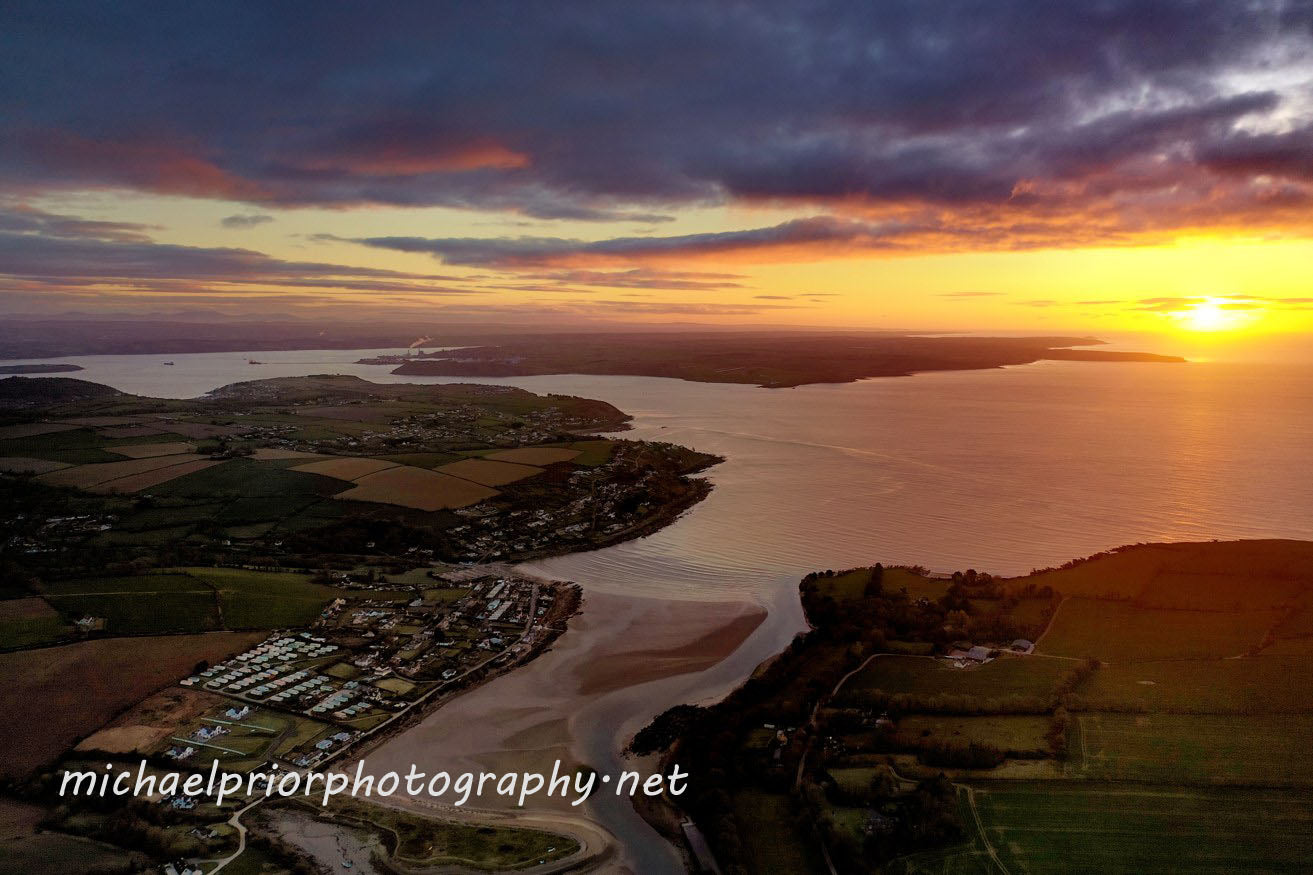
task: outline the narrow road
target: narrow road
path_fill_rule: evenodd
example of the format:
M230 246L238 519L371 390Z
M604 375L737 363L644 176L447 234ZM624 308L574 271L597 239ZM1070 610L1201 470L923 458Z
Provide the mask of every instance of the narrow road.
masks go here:
M809 733L808 741L800 760L795 776L794 790L799 789L805 765L815 735L814 731L819 710L823 703L832 700L838 693L842 687L850 678L864 670L870 662L879 657L902 656L909 658L917 658L934 659L934 656L922 656L881 652L869 656L857 667L840 678L828 695L818 700L812 710L807 726Z
M990 841L977 808L974 789L967 785L955 785L963 788L966 792L970 809L977 827L978 832L988 854L1003 875L1011 875L1010 871L1002 862L996 850Z
M247 829L239 820L242 814L264 801L263 797L256 799L233 814L228 823L236 829L239 841L237 849L232 855L219 861L215 868L210 871L209 875L214 875L242 854L245 850Z

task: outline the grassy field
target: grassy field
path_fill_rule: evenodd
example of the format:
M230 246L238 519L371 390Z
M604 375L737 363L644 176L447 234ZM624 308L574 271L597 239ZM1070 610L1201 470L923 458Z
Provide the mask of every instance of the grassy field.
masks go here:
M353 481L363 476L390 468L397 467L397 463L382 459L342 457L306 463L294 466L291 470L317 474L347 481Z
M1096 779L1180 783L1221 783L1274 786L1306 786L1313 783L1313 760L1306 754L1313 745L1313 715L1265 715L1261 716L1149 714L1143 715L1097 713L1080 715L1080 744L1077 749L1082 773Z
M454 477L419 468L398 466L367 475L358 479L355 486L335 496L339 499L399 505L427 511L458 508L474 504L499 494L496 490Z
M567 837L531 829L513 829L443 821L387 807L369 805L355 800L336 802L329 811L331 817L383 833L392 858L399 864L408 868L425 867L466 866L485 871L511 871L570 856L578 850L578 843Z
M847 695L866 690L881 690L888 693L907 693L919 696L932 696L937 694L966 695L984 698L995 698L1009 696L1047 696L1061 675L1071 670L1073 663L1063 660L1005 655L992 662L976 668L956 669L944 660L915 657L894 656L875 659L860 673L852 678L839 694L839 705Z
M179 631L200 632L219 628L218 609L213 589L204 583L184 574L160 574L131 577L87 579L63 581L46 585L46 598L70 622L86 616L106 618L105 631L112 634L135 634Z
M544 465L560 462L571 461L580 455L580 450L565 448L537 447L524 448L505 450L488 453L486 457L491 460L529 465Z
M206 461L193 453L126 460L122 461L80 465L51 472L37 477L41 482L53 486L64 486L88 489L119 479L180 465L189 462Z
M224 716L221 709L211 709L203 716L180 723L158 746L157 753L171 746L188 745L198 748L197 761L204 763L217 759L225 771L246 772L267 761L275 750L283 746L289 738L303 739L324 733L325 725L302 717L273 711L257 710L240 721L234 722ZM223 726L229 731L205 743L212 746L205 747L189 738L202 726L210 727Z
M69 467L66 463L28 457L0 457L0 472L15 474L43 474Z
M312 583L307 575L291 573L268 572L229 568L189 568L184 570L189 577L202 582L217 591L223 614L224 625L228 628L275 628L309 625L330 600L346 594L344 590Z
M1032 715L992 715L976 717L965 717L930 715L908 715L897 721L898 736L912 742L919 740L964 743L971 741L987 743L1005 751L1047 751L1048 746L1045 737L1051 722L1046 716Z
M437 472L469 480L482 485L492 487L505 485L542 473L543 468L507 462L470 458L437 467Z
M1144 873L1304 870L1313 851L1313 802L1307 795L1271 790L1240 791L1111 784L1097 785L1053 781L997 783L976 791L977 804L988 838L1010 871L1057 873L1119 872Z
M182 476L152 490L152 494L159 496L192 496L210 500L240 498L256 496L275 496L284 498L301 495L326 497L349 487L344 481L305 472L290 470L273 465L242 459L238 459L216 467Z
M1146 605L1162 607L1233 610L1283 605L1300 593L1313 588L1313 543L1290 541L1253 541L1141 545L1064 569L1008 580L1012 588L1050 586L1068 596L1121 597L1133 598Z
M24 647L56 640L68 630L68 626L58 613L44 600L35 597L5 600L0 600L0 648Z
M1253 658L1198 661L1171 661L1104 665L1078 692L1086 708L1098 709L1259 714L1270 713L1313 712L1313 681L1308 672L1310 653L1265 653Z
M570 460L576 464L587 467L594 467L608 463L614 452L615 442L609 440L576 441L568 446L579 451L579 455Z
M886 593L905 591L910 599L924 598L935 600L944 596L949 586L949 581L927 578L902 568L885 568L882 574L882 587ZM817 578L816 584L819 591L839 601L861 598L873 573L872 568L858 568L828 577Z
M1049 629L1037 646L1039 652L1074 657L1093 656L1110 663L1181 659L1219 658L1238 655L1258 645L1280 616L1270 609L1233 612L1146 609L1127 603L1070 597L1061 604Z
M128 706L192 671L199 661L216 662L259 641L262 635L249 633L213 633L200 635L106 639L0 655L0 733L6 741L0 749L0 776L21 776L56 756Z
M738 821L752 827L741 831L745 857L754 875L803 875L828 871L814 843L803 837L787 796L752 790L735 794L732 802Z
M329 601L348 593L337 588L311 583L308 575L229 568L185 568L169 573L113 578L85 579L55 582L46 586L46 599L70 621L87 615L107 618L106 631L112 634L135 634L174 631L194 632L220 628L237 629L266 629L308 625Z

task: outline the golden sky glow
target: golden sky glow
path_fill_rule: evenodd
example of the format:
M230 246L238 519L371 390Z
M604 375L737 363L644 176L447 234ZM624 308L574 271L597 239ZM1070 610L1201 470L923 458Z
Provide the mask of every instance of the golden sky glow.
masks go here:
M1313 36L1284 1L1114 3L1094 17L1079 3L992 4L983 15L945 15L924 4L822 4L660 4L607 14L568 0L550 4L417 4L379 14L361 7L318 9L310 19L291 7L175 4L145 19L109 6L54 12L48 3L13 16L0 60L6 137L0 137L0 314L123 313L246 319L278 316L524 325L608 325L622 322L1103 333L1141 330L1188 336L1308 332L1313 322Z
M441 315L449 307L497 307L511 315L549 310L603 320L970 330L1229 332L1293 332L1313 329L1313 294L1306 265L1313 264L1313 240L1258 239L1237 234L1183 234L1172 242L1097 248L1046 248L1011 251L858 253L819 258L811 252L757 258L750 253L642 260L598 269L584 282L569 282L551 290L534 278L545 271L504 270L444 264L432 255L363 247L346 238L385 236L540 235L599 239L642 232L637 224L537 222L443 208L401 209L380 207L345 210L308 209L271 211L272 220L237 230L221 226L221 218L245 211L239 203L178 197L91 194L48 199L40 208L94 219L149 224L151 240L177 246L246 248L290 261L312 261L451 278L439 284L468 292L457 296L424 294L422 281L412 293L279 286L276 282L241 289L221 282L198 284L194 297L206 302L218 293L273 311L337 312L383 307ZM760 208L687 210L659 229L662 235L710 233L753 227L779 220L784 213ZM723 288L698 289L612 287L605 284L608 273L640 269L734 276ZM155 309L163 305L157 293L120 287L121 302ZM171 288L168 302L186 301L186 291Z

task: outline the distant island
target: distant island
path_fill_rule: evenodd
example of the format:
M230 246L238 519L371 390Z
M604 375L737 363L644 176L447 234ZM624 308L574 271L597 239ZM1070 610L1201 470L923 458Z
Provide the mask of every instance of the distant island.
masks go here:
M496 343L407 358L391 373L415 376L523 376L567 373L667 377L699 382L753 384L774 389L817 383L844 383L872 377L905 376L924 371L983 369L1051 360L1180 363L1184 358L1141 352L1126 352L1080 348L1103 343L1093 337L988 337L881 334L701 332L549 335L509 338ZM380 364L392 364L400 357L386 357Z
M655 807L642 813L674 840L687 842L702 871L749 873L927 873L1093 871L1177 872L1183 860L1214 871L1274 871L1302 868L1313 836L1313 759L1313 692L1306 667L1313 650L1313 543L1287 540L1132 545L1013 579L969 570L935 575L920 567L868 567L808 574L799 587L810 629L719 705L674 707L637 734L632 746L637 754L660 753L700 777L677 811Z
M0 375L16 375L73 372L85 370L80 366L69 364L23 364L15 365L0 366Z

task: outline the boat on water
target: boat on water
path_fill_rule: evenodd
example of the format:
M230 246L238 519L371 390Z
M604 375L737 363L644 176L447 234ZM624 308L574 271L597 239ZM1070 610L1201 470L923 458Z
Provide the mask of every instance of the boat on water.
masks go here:
M252 359L248 359L248 365L259 365L263 364L263 362Z
M176 364L172 361L166 361L162 363L165 366L173 366Z

